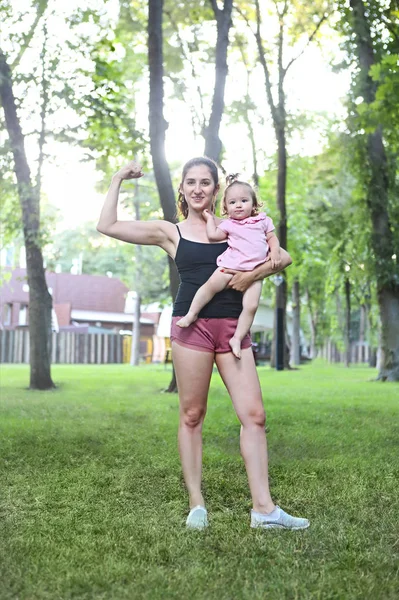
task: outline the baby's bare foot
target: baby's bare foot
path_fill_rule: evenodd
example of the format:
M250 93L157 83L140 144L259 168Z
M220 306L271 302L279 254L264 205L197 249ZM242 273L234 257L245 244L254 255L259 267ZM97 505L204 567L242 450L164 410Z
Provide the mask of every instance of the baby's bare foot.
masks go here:
M185 317L182 317L178 322L177 320L176 325L182 328L186 328L190 326L196 319L196 316L193 316L188 313Z
M241 341L237 338L233 336L229 341L229 344L235 357L239 359L241 359Z

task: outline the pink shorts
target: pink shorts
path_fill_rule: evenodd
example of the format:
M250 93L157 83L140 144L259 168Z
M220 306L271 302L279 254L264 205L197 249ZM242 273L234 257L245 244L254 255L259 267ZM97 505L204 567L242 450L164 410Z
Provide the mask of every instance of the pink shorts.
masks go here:
M175 323L182 317L173 317L172 320L170 339L180 345L194 350L215 353L224 353L231 352L229 341L234 334L237 326L237 318L199 318L187 328L180 328ZM252 343L251 337L248 333L241 342L241 349L251 348Z

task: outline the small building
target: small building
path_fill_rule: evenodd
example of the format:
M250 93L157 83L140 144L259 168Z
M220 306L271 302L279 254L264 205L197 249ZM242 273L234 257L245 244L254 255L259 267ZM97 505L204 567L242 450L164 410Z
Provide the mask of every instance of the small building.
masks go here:
M129 291L126 285L117 278L95 275L46 272L46 282L53 299L53 331L69 331L83 333L110 333L131 332L133 327L133 311L125 311L126 301ZM13 270L5 268L3 272L4 282L0 289L0 329L16 329L29 328L29 290L26 269L22 268L17 268ZM150 318L142 317L140 321L140 337L147 338L152 338L155 328L155 322Z

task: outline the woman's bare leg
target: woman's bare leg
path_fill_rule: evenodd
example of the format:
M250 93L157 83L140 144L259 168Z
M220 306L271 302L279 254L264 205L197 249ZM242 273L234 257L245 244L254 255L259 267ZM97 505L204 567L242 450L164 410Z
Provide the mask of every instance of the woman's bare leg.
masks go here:
M215 271L205 284L202 285L197 291L193 299L188 313L175 324L181 327L187 327L193 323L198 317L200 310L219 292L226 288L229 282L232 278L232 275L225 273L219 269Z
M243 307L237 323L237 327L234 335L229 342L230 346L235 357L239 359L241 358L241 342L249 331L254 319L257 310L262 289L262 281L256 281L244 292L242 305Z
M242 351L241 361L236 361L232 353L216 354L216 363L222 378L230 395L237 415L241 423L240 448L245 463L254 510L260 513L270 513L275 507L270 494L268 475L268 459L265 429L265 413L263 405L260 386L252 351L249 347Z
M202 427L206 412L208 391L213 367L214 353L192 350L172 342L172 353L179 394L180 408L180 419L178 437L180 455L184 479L189 495L190 508L199 505L204 506L204 500L201 489L202 469Z

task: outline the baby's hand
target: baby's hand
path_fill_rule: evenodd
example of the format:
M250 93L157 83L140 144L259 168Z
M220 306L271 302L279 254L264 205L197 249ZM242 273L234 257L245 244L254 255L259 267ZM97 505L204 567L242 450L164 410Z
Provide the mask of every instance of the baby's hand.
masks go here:
M276 249L278 250L271 250L270 255L271 265L273 269L277 269L281 267L281 256L280 249Z
M203 218L207 221L211 218L213 218L213 216L208 209L204 209L202 213Z

